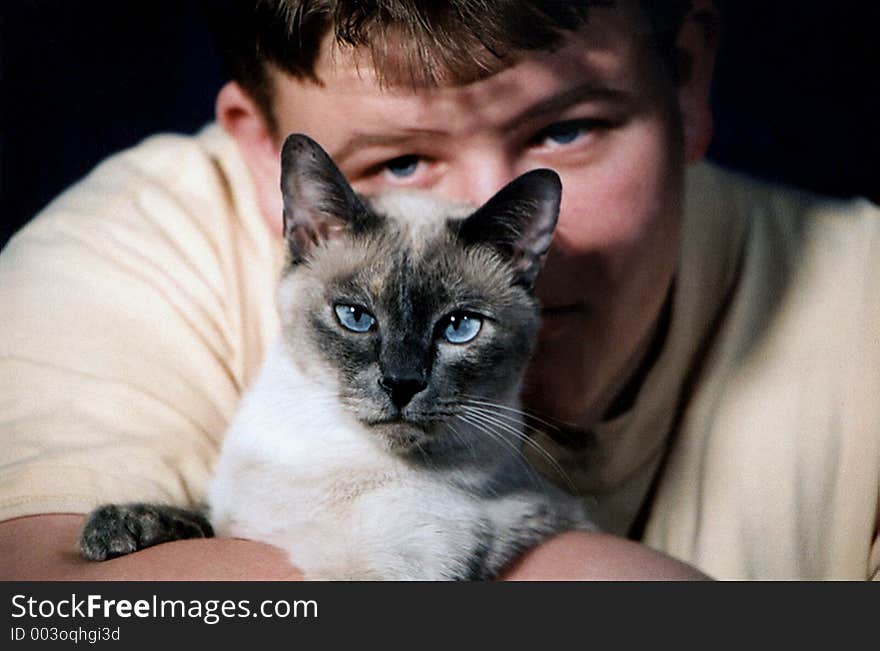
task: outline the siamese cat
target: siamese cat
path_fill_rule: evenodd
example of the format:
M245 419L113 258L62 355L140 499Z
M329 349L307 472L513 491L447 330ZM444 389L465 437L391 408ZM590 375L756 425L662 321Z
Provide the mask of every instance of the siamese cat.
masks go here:
M207 515L174 507L142 504L102 506L91 514L79 541L82 554L99 561L171 540L216 535L259 540L284 549L309 580L470 580L494 578L524 551L562 530L594 528L581 502L539 476L520 453L527 436L518 394L539 325L539 307L532 290L555 229L562 189L558 176L550 170L535 170L518 177L479 208L451 205L420 194L391 193L368 198L356 194L321 146L304 135L290 135L282 146L282 183L287 261L276 295L282 330L229 426L207 497Z

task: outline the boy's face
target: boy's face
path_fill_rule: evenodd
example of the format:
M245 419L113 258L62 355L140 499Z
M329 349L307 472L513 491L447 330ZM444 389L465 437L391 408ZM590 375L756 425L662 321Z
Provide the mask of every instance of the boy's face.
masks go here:
M588 25L553 52L530 53L499 73L469 85L416 91L406 88L382 88L365 62L357 68L350 52L324 50L317 71L323 86L278 75L275 111L280 133L303 132L315 139L331 154L356 190L367 194L390 188L418 188L452 199L481 204L514 177L530 169L548 167L558 171L563 183L563 201L554 243L536 288L543 307L543 328L526 387L526 405L572 423L588 425L601 415L636 365L652 333L677 265L684 162L700 156L699 145L688 145L679 108L681 88L674 85L657 54L649 50L638 21L616 9L596 9Z

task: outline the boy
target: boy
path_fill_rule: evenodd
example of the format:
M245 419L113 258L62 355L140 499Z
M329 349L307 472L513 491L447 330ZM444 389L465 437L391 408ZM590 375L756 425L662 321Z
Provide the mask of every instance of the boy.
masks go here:
M172 543L102 564L83 565L70 552L82 514L97 502L137 500L188 503L199 500L224 427L277 327L271 298L280 254L279 146L287 132L307 132L328 150L357 190L369 193L392 187L417 187L451 199L481 203L514 176L534 167L552 167L563 178L564 198L554 245L538 284L544 323L526 388L526 406L563 426L540 437L596 509L607 535L565 534L528 553L509 575L514 578L747 578L875 578L878 572L877 489L880 484L880 275L877 270L880 224L876 209L864 203L840 204L752 183L699 163L712 134L708 98L714 48L715 14L709 2L618 1L583 3L426 3L266 2L237 18L229 43L234 78L217 96L217 123L193 139L156 138L105 163L22 232L0 257L2 354L0 432L4 438L0 492L4 575L37 578L295 578L297 572L273 549L247 541L203 540Z

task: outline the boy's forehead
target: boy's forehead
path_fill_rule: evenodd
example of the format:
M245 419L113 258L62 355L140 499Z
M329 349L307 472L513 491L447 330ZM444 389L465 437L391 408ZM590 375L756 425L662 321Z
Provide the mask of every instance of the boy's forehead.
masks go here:
M589 23L576 32L565 35L556 49L522 52L501 69L468 84L416 87L404 81L393 83L378 76L368 52L333 45L328 36L315 68L320 84L279 75L276 79L275 112L282 131L327 132L327 120L335 121L335 133L380 129L457 130L467 132L469 122L478 121L500 127L536 103L548 98L572 93L598 97L626 93L638 83L636 78L645 74L647 40L642 28L622 11L607 9L594 12ZM324 136L322 144L335 155L340 145Z
M334 80L347 84L362 81L381 88L389 94L404 95L447 88L461 88L487 81L513 68L557 67L562 63L588 55L594 58L612 54L623 55L636 44L644 44L650 40L650 30L643 16L629 0L619 0L608 6L598 5L592 9L589 20L576 31L564 32L559 41L549 48L523 51L512 50L486 66L483 72L466 81L455 81L460 75L439 71L436 76L441 80L437 85L424 83L407 72L412 68L406 63L398 61L399 53L406 50L394 46L395 35L385 35L382 47L374 50L367 48L355 48L337 43L329 33L323 38L315 68L316 77L322 81ZM462 47L475 47L463 40ZM481 54L477 57L482 61L486 58Z

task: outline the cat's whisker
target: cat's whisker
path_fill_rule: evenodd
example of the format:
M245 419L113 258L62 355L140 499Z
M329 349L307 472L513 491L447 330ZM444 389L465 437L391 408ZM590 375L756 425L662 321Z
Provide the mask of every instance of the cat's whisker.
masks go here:
M470 413L479 413L484 418L500 427L514 436L519 440L528 445L545 459L566 485L572 493L576 493L577 489L574 483L562 467L551 454L536 441L522 432L510 422L503 421L500 417L513 418L505 414L497 414L488 409L474 406L470 406L466 408L472 411ZM515 420L516 424L520 424L518 420Z
M488 426L499 429L499 436L509 435L514 437L518 441L522 443L532 443L524 435L511 425L495 418L490 414L471 411L471 416ZM528 466L529 470L537 474L537 471L525 455L521 446L518 446L519 455L522 459L524 464ZM552 459L548 461L552 464ZM543 453L543 450L538 450ZM565 478L563 473L561 474Z
M473 443L471 437L468 437L459 433L466 442L467 447L469 447L472 452L472 458L475 463L480 462L480 455L478 449ZM477 428L481 431L485 432L485 429L479 427L474 423L470 422L460 414L458 414L453 418L462 422L462 424ZM484 489L487 495L496 496L500 494L498 490L490 485ZM494 439L491 433L489 433L490 438Z
M520 449L503 436L489 428L487 423L478 418L478 415L472 412L467 412L459 415L458 417L462 422L475 428L489 436L491 440L496 441L500 443L512 451L519 461L528 464Z
M460 396L478 403L488 403L488 406L496 406L506 410L517 412L547 427L557 431L564 429L578 429L579 425L577 423L545 414L538 415L534 410L525 409L517 409L504 404L495 402L486 397L472 394L462 393Z
M505 413L499 413L487 408L482 408L471 406L472 409L481 409L492 413L496 417L501 418L522 427L526 430L532 432L537 435L544 435L545 431L540 428L521 420L514 415ZM539 445L536 440L530 438L535 445Z
M529 429L532 431L539 433L543 433L543 430L526 422L520 417L525 414L515 414L496 411L497 406L487 407L480 407L473 403L466 403L468 408L485 413L490 413L494 416Z
M547 427L558 431L560 427L528 411L512 407L507 405L468 394L461 394L464 399L465 404L484 406L498 409L514 413L530 419Z
M434 465L432 456L429 450L426 450L423 446L419 441L415 441L414 444L415 447L424 464L429 467Z
M460 419L476 428L486 434L493 440L499 442L513 452L516 459L521 463L527 474L536 486L540 485L540 476L524 455L521 449L515 445L506 437L499 432L493 430L491 426L495 423L474 412L469 412L464 415L460 416Z
M479 459L476 447L473 445L472 441L463 435L452 425L451 420L447 420L442 423L453 435L453 438L461 443L462 447L465 447L470 453L472 461L476 462ZM458 416L451 414L452 419Z

